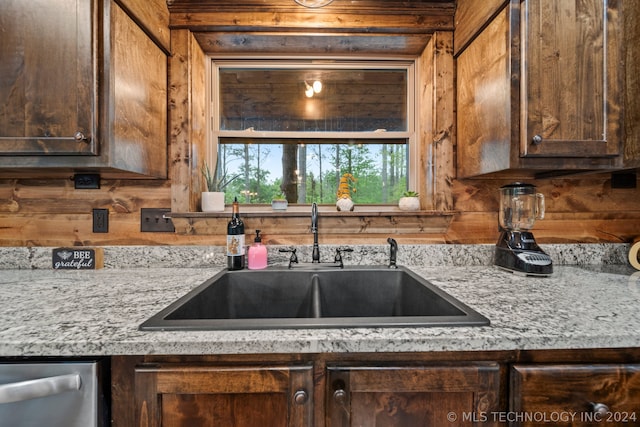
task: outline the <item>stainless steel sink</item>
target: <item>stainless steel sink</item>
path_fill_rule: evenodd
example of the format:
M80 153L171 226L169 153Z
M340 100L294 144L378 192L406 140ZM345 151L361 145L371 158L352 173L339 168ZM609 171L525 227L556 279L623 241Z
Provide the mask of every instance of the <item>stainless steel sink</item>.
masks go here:
M428 326L480 326L490 324L488 319L406 268L390 269L383 267L345 267L344 269L326 268L294 269L276 268L260 270L223 271L208 280L140 325L140 330L219 330L242 329L305 328Z

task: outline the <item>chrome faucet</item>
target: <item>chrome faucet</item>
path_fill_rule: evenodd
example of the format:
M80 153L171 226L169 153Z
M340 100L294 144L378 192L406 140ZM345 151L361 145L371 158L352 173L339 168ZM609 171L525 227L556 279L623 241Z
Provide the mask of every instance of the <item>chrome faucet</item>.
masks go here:
M312 252L312 263L320 263L320 255L318 241L318 210L316 202L312 203L311 222L311 231L314 236L314 240Z

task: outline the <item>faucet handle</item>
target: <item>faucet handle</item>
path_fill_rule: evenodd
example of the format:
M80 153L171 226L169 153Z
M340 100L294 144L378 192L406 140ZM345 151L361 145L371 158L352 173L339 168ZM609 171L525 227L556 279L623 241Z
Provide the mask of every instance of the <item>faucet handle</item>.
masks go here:
M353 248L343 247L338 247L337 249L336 247L336 252L334 260L335 263L339 263L340 268L344 268L342 257L342 253L345 252L353 252Z
M296 253L297 249L295 248L290 248L288 249L280 249L279 252L284 253L291 253L291 255L289 259L289 263L288 268L292 268L291 267L293 263L298 263L298 258Z

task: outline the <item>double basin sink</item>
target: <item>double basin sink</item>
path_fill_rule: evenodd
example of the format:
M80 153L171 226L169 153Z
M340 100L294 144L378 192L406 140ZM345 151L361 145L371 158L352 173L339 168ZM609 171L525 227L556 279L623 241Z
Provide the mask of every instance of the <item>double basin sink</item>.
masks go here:
M490 324L488 319L405 267L394 269L367 266L363 267L328 268L316 267L296 269L272 268L261 270L222 271L144 322L140 330L218 330L300 328L392 327L467 326L481 326Z

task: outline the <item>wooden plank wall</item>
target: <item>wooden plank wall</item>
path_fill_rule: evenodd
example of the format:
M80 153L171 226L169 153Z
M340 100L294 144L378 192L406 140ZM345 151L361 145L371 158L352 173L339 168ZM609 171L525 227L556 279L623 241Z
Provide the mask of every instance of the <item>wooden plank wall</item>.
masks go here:
M194 105L189 118L182 117L174 110L176 106L188 101L190 88L179 84L191 72L186 65L175 68L170 72L169 108L170 112L170 180L103 180L99 190L75 190L70 179L29 180L25 179L0 179L0 246L73 246L144 245L220 245L226 236L223 228L211 235L180 235L172 233L140 233L140 208L170 208L173 203L194 208L198 202L190 197L191 190L178 184L186 181L197 187L197 168L192 167L205 155L198 141L204 138L196 130L189 136L189 124L202 118L201 105ZM627 242L640 234L640 183L633 189L612 189L610 174L540 180L534 182L547 199L547 214L545 219L537 222L533 231L540 242ZM439 206L458 211L446 233L436 234L405 234L393 236L401 243L494 243L497 237L498 188L509 181L498 179L456 179L443 169L440 173L440 183L451 189L451 197L436 200ZM638 147L637 73L628 73L627 92L625 98L627 109L627 133L633 143L632 148ZM324 235L320 229L320 244L337 244L360 243L385 244L382 235L358 233ZM312 237L306 229L291 230L286 225L276 234L264 236L265 243L292 244L312 244ZM92 212L94 208L109 209L109 233L92 233ZM183 46L194 46L188 30L176 29L170 38ZM177 60L200 55L196 49L174 52ZM638 60L637 55L630 51L626 57L634 59L627 69L634 71ZM446 138L446 151L454 152L454 139ZM633 35L628 46L637 46L638 31L629 31ZM246 227L248 234L256 226L247 218ZM181 151L189 142L194 143L188 152ZM632 7L640 2L626 2L626 8ZM192 76L192 81L201 82L202 76ZM497 6L501 0L492 0Z
M0 180L0 246L37 246L172 245L215 245L223 243L225 231L210 235L179 235L172 233L140 233L140 209L144 207L171 207L171 182L144 180L104 180L99 190L75 190L71 180ZM640 182L637 189L612 189L608 175L568 179L554 179L535 182L539 189L547 198L547 214L545 219L537 222L534 230L539 242L627 242L640 233ZM401 243L493 243L497 236L498 188L507 181L495 180L452 180L454 210L460 211L445 234L410 234L393 236ZM321 235L320 243L361 243L384 244L384 236L376 234ZM294 234L283 225L282 233L265 237L265 243L292 244L311 244L313 238L304 230L296 230ZM94 208L109 209L109 233L92 233L92 212ZM252 230L251 219L245 221L248 232Z

